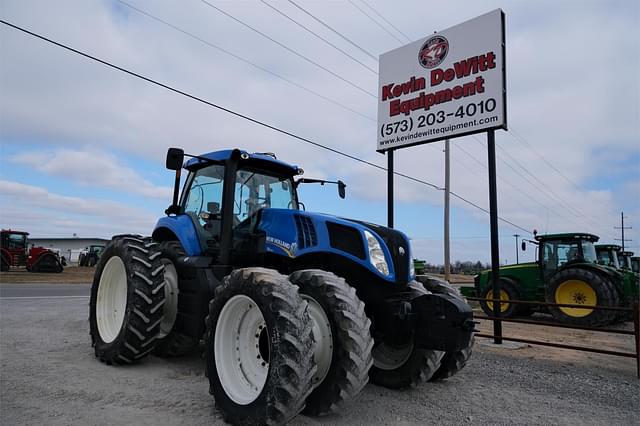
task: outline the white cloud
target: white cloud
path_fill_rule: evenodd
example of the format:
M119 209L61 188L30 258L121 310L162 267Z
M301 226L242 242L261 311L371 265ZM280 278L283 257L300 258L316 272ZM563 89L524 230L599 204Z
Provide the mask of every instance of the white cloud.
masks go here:
M91 150L54 149L19 153L10 157L10 161L19 164L28 166L37 171L51 175L65 178L77 184L92 187L113 189L117 191L138 194L148 197L169 200L172 193L172 188L156 186L142 177L133 170L122 165L118 158L103 151Z
M498 132L498 162L500 215L526 227L552 231L589 230L611 240L619 209L638 211L639 201L628 184L594 191L587 185L607 173L614 161L601 153L610 149L626 157L638 154L639 124L639 31L637 2L487 2L447 2L434 8L421 1L405 2L401 8L394 2L377 2L375 8L415 39L502 6L507 16L508 105L509 125L575 183L577 188L545 165L538 156L506 132ZM1 26L0 119L1 143L37 142L51 145L47 157L19 155L18 160L34 169L77 181L89 169L103 172L90 185L122 189L125 182L129 192L168 199L169 188L159 188L107 156L96 158L87 145L161 162L168 146L181 146L193 154L236 146L255 151L274 151L280 159L301 165L310 177L343 178L349 186L350 200L385 200L386 174L273 132L56 48ZM386 159L375 152L375 124L243 63L114 2L59 1L53 2L2 2L3 18L214 102L384 166ZM249 31L200 2L142 2L131 0L133 4L224 48L370 116L375 116L376 101ZM225 2L214 4L371 91L376 92L376 77L257 2ZM313 3L304 7L377 55L400 45L346 2ZM469 137L452 142L452 189L482 207L487 207L486 170L455 148L462 146L484 164L487 152ZM399 151L395 169L442 186L443 179L442 143ZM397 177L396 201L441 206L442 193ZM284 2L274 4L366 62L371 60ZM507 151L553 191L535 189L505 163L519 169L503 152ZM453 199L454 206L470 211L476 219L486 224L487 215ZM73 152L80 161L69 161Z
M0 203L4 206L0 212L0 218L3 224L10 224L13 229L22 228L28 231L34 236L70 235L76 233L88 236L109 237L114 234L123 233L131 233L150 234L157 219L148 213L138 208L125 205L114 201L75 197L57 194L40 187L0 179Z

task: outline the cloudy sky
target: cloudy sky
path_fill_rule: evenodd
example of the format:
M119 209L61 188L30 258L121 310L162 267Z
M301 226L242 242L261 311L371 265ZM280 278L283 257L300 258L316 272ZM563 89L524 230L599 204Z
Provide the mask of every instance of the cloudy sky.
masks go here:
M636 1L348 1L177 1L103 0L51 1L1 0L0 19L208 101L384 167L387 159L376 151L377 55L497 8L503 8L507 22L507 75L509 131L496 132L499 215L523 229L544 232L585 231L600 235L602 241L614 243L622 209L628 218L630 247L640 252L640 12ZM274 151L279 159L304 167L306 177L339 178L348 183L346 200L339 200L333 187L304 187L300 194L308 209L386 223L386 173L273 131L87 59L1 24L0 32L0 226L29 231L34 237L85 236L109 237L122 231L148 234L170 201L172 174L163 168L166 148L177 145L194 154L235 147L257 152ZM443 192L397 177L396 226L413 238L415 255L433 262L442 262ZM481 207L488 208L485 136L477 135L451 141L452 190ZM452 202L452 259L490 260L488 214L454 198ZM396 170L442 187L444 180L443 142L397 151ZM500 222L501 261L515 261L514 232L529 237L522 229ZM533 258L532 249L520 257Z

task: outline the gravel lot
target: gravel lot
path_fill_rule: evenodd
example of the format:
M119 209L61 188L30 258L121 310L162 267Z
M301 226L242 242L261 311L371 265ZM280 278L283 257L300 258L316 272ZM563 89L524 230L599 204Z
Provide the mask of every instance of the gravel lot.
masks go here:
M97 361L90 346L88 331L88 298L0 299L0 421L3 425L24 424L148 424L152 425L199 424L223 424L208 393L203 361L198 354L184 358L168 360L150 357L133 366L109 367ZM446 382L425 384L415 389L400 392L369 385L360 395L337 414L321 418L298 417L290 424L299 425L331 424L388 425L421 424L553 424L586 425L619 424L639 425L640 383L636 378L634 360L570 352L570 359L556 360L552 350L524 347L515 349L495 348L478 339L472 359L464 371Z

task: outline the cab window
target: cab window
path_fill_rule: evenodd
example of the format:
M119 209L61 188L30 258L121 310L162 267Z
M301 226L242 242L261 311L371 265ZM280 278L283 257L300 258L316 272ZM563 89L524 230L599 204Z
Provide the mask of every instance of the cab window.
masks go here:
M266 208L297 209L297 203L294 195L294 191L292 179L288 177L277 177L250 170L238 170L236 177L236 183L234 201L234 223L239 223L254 215L259 209Z
M205 226L212 215L219 215L222 201L224 174L224 166L220 165L211 165L196 171L190 183L188 195L184 204L184 211L202 226Z

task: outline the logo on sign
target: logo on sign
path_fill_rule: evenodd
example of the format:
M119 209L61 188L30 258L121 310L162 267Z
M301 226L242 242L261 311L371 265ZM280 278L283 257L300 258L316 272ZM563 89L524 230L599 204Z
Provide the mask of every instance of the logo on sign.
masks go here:
M445 37L438 35L432 37L425 42L421 48L418 55L418 60L422 67L429 69L436 67L445 59L449 49L449 43Z

